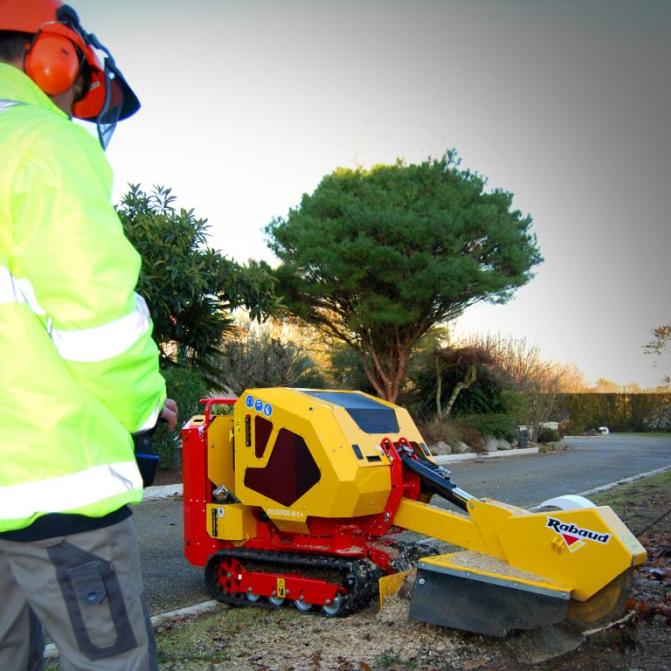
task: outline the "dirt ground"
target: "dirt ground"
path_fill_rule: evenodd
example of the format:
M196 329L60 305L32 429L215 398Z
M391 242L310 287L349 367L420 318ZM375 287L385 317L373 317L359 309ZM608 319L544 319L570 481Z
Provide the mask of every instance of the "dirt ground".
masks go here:
M671 471L593 496L598 504L611 505L648 549L649 561L635 572L633 593L625 612L625 621L587 637L568 626L510 634L505 639L491 639L407 620L407 600L397 596L382 609L372 607L343 619L329 619L316 614L302 614L288 606L273 610L250 608L230 609L224 606L207 616L163 624L158 631L158 647L163 671L470 671L482 669L509 671L540 669L551 671L655 671L669 668L671 653Z
M153 482L153 486L170 485L182 482L182 477L181 466L169 469L159 469L156 473L155 478Z
M345 618L332 619L311 613L303 614L288 606L272 610L256 608L229 608L222 605L209 615L174 620L157 627L157 641L161 671L491 671L667 671L671 654L671 470L591 497L596 503L612 506L648 550L649 561L635 572L633 590L624 615L624 621L586 637L568 625L530 632L513 633L500 640L409 621L407 615L408 600L402 596L390 599L382 610L374 606ZM58 669L57 662L49 662L47 671Z

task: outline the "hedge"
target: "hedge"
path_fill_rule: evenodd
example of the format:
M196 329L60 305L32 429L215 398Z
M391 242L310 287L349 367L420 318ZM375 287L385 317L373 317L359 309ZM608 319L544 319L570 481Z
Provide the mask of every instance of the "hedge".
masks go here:
M572 430L583 430L606 425L611 431L659 431L671 429L671 393L651 393L629 394L605 393L575 393L558 395L555 421L570 420Z
M518 425L515 416L503 413L489 413L487 414L461 415L454 418L454 424L458 427L468 427L476 430L483 436L493 436L497 438L504 438L510 441L517 437L518 431Z

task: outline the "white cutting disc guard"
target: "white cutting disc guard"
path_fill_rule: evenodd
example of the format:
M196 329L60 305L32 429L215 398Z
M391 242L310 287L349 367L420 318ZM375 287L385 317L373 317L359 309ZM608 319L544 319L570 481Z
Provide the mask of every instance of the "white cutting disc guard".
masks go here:
M585 497L578 495L565 494L564 495L547 500L540 504L537 508L552 507L562 510L572 510L577 509L592 508L597 507L595 503Z

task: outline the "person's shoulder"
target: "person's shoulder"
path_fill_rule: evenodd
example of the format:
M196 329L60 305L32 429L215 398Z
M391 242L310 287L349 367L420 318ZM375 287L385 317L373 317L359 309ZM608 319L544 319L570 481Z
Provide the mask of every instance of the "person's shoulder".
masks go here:
M77 172L93 170L105 176L106 181L109 177L110 168L98 140L82 126L63 115L36 106L26 105L14 119L17 132L13 144L13 150L21 165L27 168L31 166L42 171L62 171Z
M76 122L64 117L59 117L48 129L48 138L55 143L62 143L66 145L71 149L78 147L87 151L92 151L97 154L103 154L102 150L97 139L84 128Z
M65 116L35 105L24 104L17 107L13 124L24 138L32 150L75 151L79 150L96 153L102 152L96 138L82 127Z

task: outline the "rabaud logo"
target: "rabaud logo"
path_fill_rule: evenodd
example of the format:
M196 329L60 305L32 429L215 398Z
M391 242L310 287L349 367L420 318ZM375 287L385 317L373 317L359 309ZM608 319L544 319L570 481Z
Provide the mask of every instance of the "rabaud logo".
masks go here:
M610 534L597 532L584 528L578 527L571 523L564 523L559 519L548 517L546 526L552 529L563 538L570 552L572 552L584 546L587 539L601 544L606 544L610 538Z

